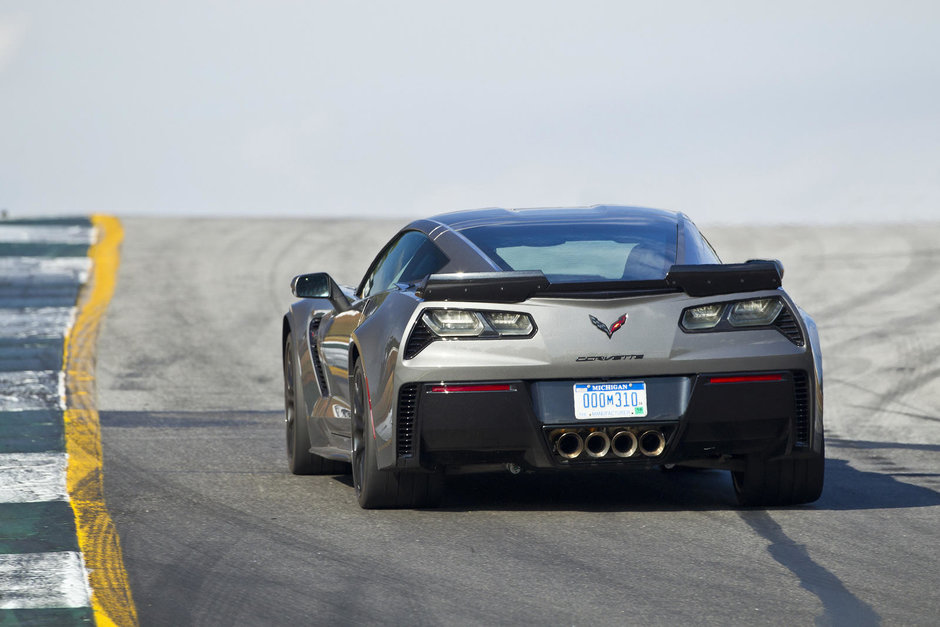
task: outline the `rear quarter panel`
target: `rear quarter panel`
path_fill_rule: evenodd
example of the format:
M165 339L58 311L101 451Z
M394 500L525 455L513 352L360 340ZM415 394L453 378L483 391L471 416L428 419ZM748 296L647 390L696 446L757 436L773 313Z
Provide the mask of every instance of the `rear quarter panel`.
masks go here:
M376 297L365 309L363 320L353 334L352 341L355 348L350 352L348 368L352 371L356 359L361 360L366 377L371 406L371 418L377 443L377 463L380 468L394 466L396 462L394 416L397 403L397 386L396 371L401 362L400 351L404 336L414 318L414 313L420 302L413 293L394 290Z

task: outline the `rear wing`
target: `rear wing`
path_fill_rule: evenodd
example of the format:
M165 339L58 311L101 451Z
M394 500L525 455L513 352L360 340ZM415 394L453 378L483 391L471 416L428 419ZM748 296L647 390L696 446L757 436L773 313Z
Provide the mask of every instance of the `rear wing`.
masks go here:
M667 272L666 281L668 285L679 289L694 297L776 289L782 285L783 269L781 262L774 260L751 260L745 263L729 264L674 265Z
M488 272L432 274L416 285L416 295L426 300L443 301L456 300L460 301L521 302L548 288L551 284L541 271L508 271L506 272Z
M457 301L511 303L521 302L535 296L574 298L611 298L668 293L682 291L694 297L776 289L782 284L783 268L779 261L754 260L741 264L672 265L664 280L551 283L541 271L520 271L432 274L415 285L415 295L427 301Z

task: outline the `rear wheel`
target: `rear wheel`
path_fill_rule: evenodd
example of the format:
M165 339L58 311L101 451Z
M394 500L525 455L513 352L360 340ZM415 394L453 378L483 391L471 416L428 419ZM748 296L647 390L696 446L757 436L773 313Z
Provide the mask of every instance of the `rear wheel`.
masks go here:
M324 474L344 474L349 472L348 463L326 459L310 452L309 434L298 413L298 408L297 371L292 345L292 336L288 334L285 343L283 354L286 442L289 469L294 474L301 475Z
M439 473L402 473L377 468L376 443L370 417L368 397L363 369L357 361L354 372L353 387L352 461L353 480L357 498L361 507L366 509L432 507L438 504L443 492L443 476Z
M807 458L770 461L756 456L749 458L745 470L731 473L736 496L740 504L748 506L779 505L790 505L813 502L820 497L824 483L825 449L823 441L821 453L817 456Z

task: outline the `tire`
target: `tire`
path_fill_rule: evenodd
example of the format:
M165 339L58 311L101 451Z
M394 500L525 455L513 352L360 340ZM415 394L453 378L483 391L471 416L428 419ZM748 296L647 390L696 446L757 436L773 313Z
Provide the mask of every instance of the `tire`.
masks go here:
M283 353L283 361L285 409L286 444L289 470L295 475L342 474L349 474L349 465L344 462L327 459L310 452L309 433L305 425L298 421L297 409L298 405L297 374L297 364L292 347L292 336L288 332Z
M807 458L770 461L756 456L749 458L744 471L732 472L732 480L737 499L740 504L746 506L791 505L814 502L820 497L824 482L825 454L825 445L823 440L821 454Z
M353 481L358 504L365 509L434 507L440 502L443 492L443 477L440 472L430 473L419 472L405 473L378 469L376 457L376 444L369 415L369 403L362 366L357 361L354 371L354 378L351 385L353 405L352 444L351 454Z

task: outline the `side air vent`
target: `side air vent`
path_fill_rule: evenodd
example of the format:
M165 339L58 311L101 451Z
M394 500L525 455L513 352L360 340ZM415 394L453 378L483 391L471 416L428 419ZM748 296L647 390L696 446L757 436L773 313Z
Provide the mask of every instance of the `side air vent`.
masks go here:
M807 376L805 372L801 371L793 372L794 388L795 426L795 433L794 448L805 448L809 446L809 389Z
M804 338L801 329L788 308L784 307L774 322L774 326L793 343L798 346L804 346Z
M311 319L309 326L309 343L312 361L319 387L321 396L327 396L329 392L317 345L317 333L321 320L321 316L316 316Z
M407 384L400 387L397 418L397 455L402 458L411 458L414 453L414 428L417 400L417 384Z
M404 355L404 359L412 359L434 340L434 337L429 329L422 320L419 320L412 331L405 348Z

